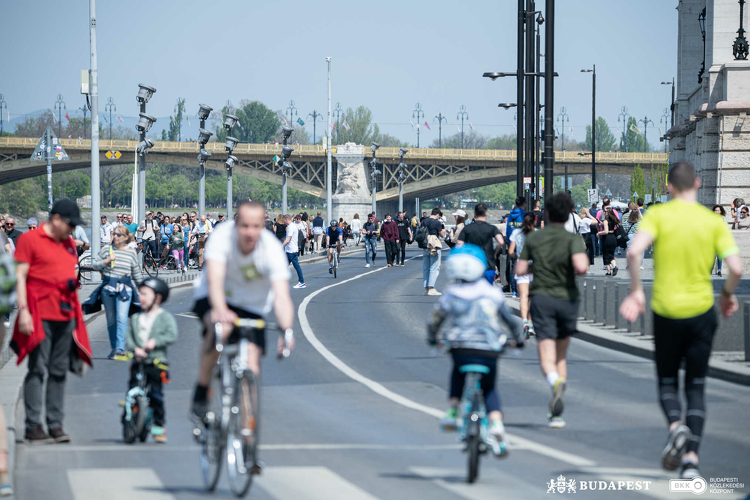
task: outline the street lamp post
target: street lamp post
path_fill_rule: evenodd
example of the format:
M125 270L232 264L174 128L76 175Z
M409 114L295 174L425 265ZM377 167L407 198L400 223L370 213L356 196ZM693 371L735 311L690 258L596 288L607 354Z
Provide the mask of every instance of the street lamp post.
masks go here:
M397 179L399 187L399 207L398 205L399 212L403 212L403 183L407 177L406 172L407 165L403 161L405 153L408 153L408 150L404 148L400 148L399 153L400 162L398 168L398 172Z
M706 41L706 31L705 27L706 17L706 7L704 7L699 15L698 19L703 43L703 60L699 71L698 78L698 83L702 83L703 77L705 70L705 63Z
M316 123L318 118L321 118L322 121L322 114L318 113L315 109L313 112L308 114L308 116L312 116L313 120L314 133L313 144L317 144L316 135Z
M650 122L653 126L654 122L651 120L646 117L648 116L644 116L644 119L638 121L644 125L644 148L643 152L648 152L647 147L648 149L647 136L647 127Z
M466 109L465 105L461 105L459 109L459 111L457 115L457 120L458 120L460 116L461 122L461 149L464 149L464 119L468 119L468 113Z
M671 105L669 109L670 109L671 113L671 117L670 128L674 126L674 122L675 100L675 82L673 77L672 82L668 81L661 82L662 85L672 85Z
M664 152L667 153L667 141L664 137L666 135L666 131L668 128L669 124L670 112L669 108L665 108L662 116L659 123L663 123L665 128L665 132L664 136L661 138L664 142Z
M58 94L57 99L54 105L54 109L58 112L58 138L62 137L61 136L61 110L66 109L66 105L63 99L62 94ZM0 120L1 122L1 117Z
M331 88L331 67L332 57L326 57L328 72L328 113L327 136L327 154L326 177L326 199L327 207L326 211L328 220L332 220L332 156L331 147L332 139L331 137L332 133ZM337 108L340 114L340 104L337 102ZM338 128L337 130L337 146L338 144Z
M7 103L4 99L4 98L3 94L0 94L0 136L2 136L3 130L3 110L7 110Z
M135 127L139 133L138 158L137 156L138 170L138 208L137 221L145 220L145 195L146 179L145 174L146 168L145 157L148 151L153 144L150 140L146 139L146 134L157 119L146 114L146 105L157 89L143 84L139 84L139 90L136 99L140 106L139 120Z
M198 116L200 121L199 138L199 153L198 157L199 163L199 217L205 213L205 189L206 167L206 162L212 154L203 148L209 141L213 133L205 129L205 122L213 109L209 106L204 104L199 104L199 109Z
M232 155L233 150L234 150L239 142L237 138L227 135L226 139L225 148L227 155L227 159L225 163L227 171L227 221L232 219L233 192L232 187L232 177L233 167L238 163L238 159ZM230 134L233 128L238 122L238 117L231 114L226 114L223 125L227 133Z
M439 148L442 148L442 123L444 120L447 124L447 117L443 116L440 112L440 114L434 118L434 122L436 119L439 126Z
M419 148L420 147L419 143L420 133L420 120L425 117L424 116L424 112L422 110L421 104L416 102L415 109L413 112L413 118L416 118L417 122L417 133L418 139L417 148Z
M339 102L337 102L335 108L331 114L330 103L329 104L329 114L336 115L336 123L340 125L340 121L341 115L345 113ZM336 129L336 145L339 146L339 127L337 124ZM330 79L330 58L327 58L329 65L329 81ZM329 82L329 101L330 99L330 80ZM329 138L331 134L331 131L329 131Z
M375 213L376 211L376 200L377 180L377 176L382 172L376 168L382 163L376 157L376 151L380 146L376 143L373 142L371 147L373 155L373 158L369 164L371 172L370 173L371 178L372 200L372 212Z
M116 111L116 105L115 105L112 97L109 97L105 106L105 112L109 112L109 140L112 141L112 111Z
M553 186L554 149L554 50L555 0L546 0L545 15L546 13L545 36L545 124L544 130L545 134L544 143L544 174L545 200L552 196L554 191Z
M289 105L286 110L289 114L289 122L290 127L293 127L293 116L298 116L297 111L297 109L293 100L289 100Z
M99 128L98 105L98 65L96 27L96 9L95 0L89 0L90 65L89 78L92 112L91 159L91 178L92 226L100 223L100 209L101 205L99 151ZM100 248L100 239L92 231L91 246L91 255L98 255ZM98 277L94 277L94 281L98 281ZM46 142L48 147L50 143Z
M596 78L595 63L592 70L584 69L580 71L584 73L592 73L592 122L591 126L592 142L592 182L591 189L596 189L596 113L595 109L596 103ZM627 113L627 108L623 107L623 111Z
M278 166L280 167L282 176L282 214L287 214L288 196L288 189L287 187L288 177L291 172L292 167L288 160L294 150L291 146L288 146L288 141L292 134L293 128L286 126L282 126L282 151L280 157L275 157Z
M622 121L622 129L621 150L627 151L626 136L626 132L629 115L628 113L628 109L625 105L621 108L621 112L618 116L618 122Z
M565 107L561 107L556 122L560 123L561 129L561 149L564 154L565 148L564 136L566 123L569 123L569 116ZM564 191L568 189L568 177L567 172L568 166L566 162L565 167L565 174L563 182L563 189Z
M179 119L181 120L177 120L177 133L178 133L177 137L178 141L176 142L181 142L181 121L183 120ZM179 113L179 99L178 97L178 103L175 105L174 110L175 116L176 118Z

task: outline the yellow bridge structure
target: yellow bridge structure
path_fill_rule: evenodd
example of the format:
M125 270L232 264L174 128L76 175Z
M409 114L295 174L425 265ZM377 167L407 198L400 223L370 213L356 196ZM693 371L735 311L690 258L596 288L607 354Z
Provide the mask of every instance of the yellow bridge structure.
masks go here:
M482 150L419 148L411 147L404 160L409 167L403 190L406 199L435 197L481 186L516 180L516 150ZM327 150L321 145L293 145L294 151L289 161L293 168L288 180L289 187L321 198L325 198ZM0 142L0 184L45 174L46 162L29 160L39 140L35 138L1 137ZM281 152L281 146L276 144L238 144L232 154L239 160L232 173L278 184L282 182L281 171L272 158ZM630 175L638 164L645 170L668 163L668 153L647 153L597 152L597 173ZM156 141L147 156L147 163L158 163L198 168L198 142L170 142ZM377 201L390 201L398 198L397 168L399 163L399 148L381 147L377 153L383 174L377 181ZM60 143L69 155L69 161L53 161L53 173L91 167L91 140L61 139ZM136 155L137 141L99 140L100 165L134 164ZM569 175L591 173L591 152L565 152L555 151L554 175L563 175L567 165ZM223 143L211 142L204 147L213 154L207 164L208 169L224 171L225 152ZM336 147L333 147L333 191L336 186Z

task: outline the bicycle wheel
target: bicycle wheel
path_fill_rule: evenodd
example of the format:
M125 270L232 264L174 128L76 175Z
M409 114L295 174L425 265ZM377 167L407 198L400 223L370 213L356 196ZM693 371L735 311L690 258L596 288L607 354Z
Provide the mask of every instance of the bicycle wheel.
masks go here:
M91 257L90 254L85 254L80 257L79 262L79 281L90 281L92 278Z
M158 265L153 257L150 253L144 255L143 263L145 272L152 277L158 277L158 271L159 273Z
M333 256L334 261L333 266L333 270L334 278L337 278L338 259L334 251L334 258Z
M141 441L145 441L142 436L146 430L146 423L148 410L147 405L142 396L136 396L133 408L133 414L132 418L134 422L134 429L137 436L141 438Z
M257 388L254 375L251 371L246 371L244 377L238 380L235 393L235 400L232 408L227 436L227 464L230 488L237 498L245 495L251 486L253 474L252 470L256 462L258 439L259 418Z
M220 371L217 367L211 381L211 385L209 389L209 411L206 417L205 426L203 430L204 436L200 456L200 464L205 486L208 491L212 491L216 488L220 475L221 467L224 457L224 440L222 434L221 423L222 407L221 402L222 392L222 388L220 376Z

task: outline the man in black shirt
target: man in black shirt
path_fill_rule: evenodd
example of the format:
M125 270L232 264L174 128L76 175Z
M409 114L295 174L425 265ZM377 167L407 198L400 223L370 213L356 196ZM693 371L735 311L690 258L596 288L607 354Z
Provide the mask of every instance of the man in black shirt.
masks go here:
M486 204L482 203L478 203L474 209L474 222L464 227L458 238L457 247L466 243L475 244L484 250L488 261L488 266L484 276L490 284L494 284L495 274L495 251L493 242L497 242L497 246L498 252L504 243L504 239L498 228L494 225L486 222L487 210Z
M544 228L545 224L544 216L544 212L540 208L540 200L535 200L533 204L533 212L535 215L536 220L535 223L535 228L538 229Z
M16 229L16 221L14 217L8 216L5 220L5 225L4 229L8 239L13 241L13 244L16 245L19 236L24 233Z
M405 250L407 242L412 241L412 235L409 220L405 218L405 212L399 212L397 216L397 224L399 232L399 239L398 248L395 261L396 265L404 266L405 262Z

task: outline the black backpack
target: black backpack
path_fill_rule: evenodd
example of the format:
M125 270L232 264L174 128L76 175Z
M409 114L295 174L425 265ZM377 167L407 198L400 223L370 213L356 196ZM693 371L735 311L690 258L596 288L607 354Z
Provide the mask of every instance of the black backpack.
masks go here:
M423 249L427 249L428 243L428 230L426 226L422 223L418 229L416 234L414 240L418 245L419 248Z
M619 223L614 230L614 234L617 240L617 244L619 247L624 249L627 248L627 243L629 238L628 235Z

